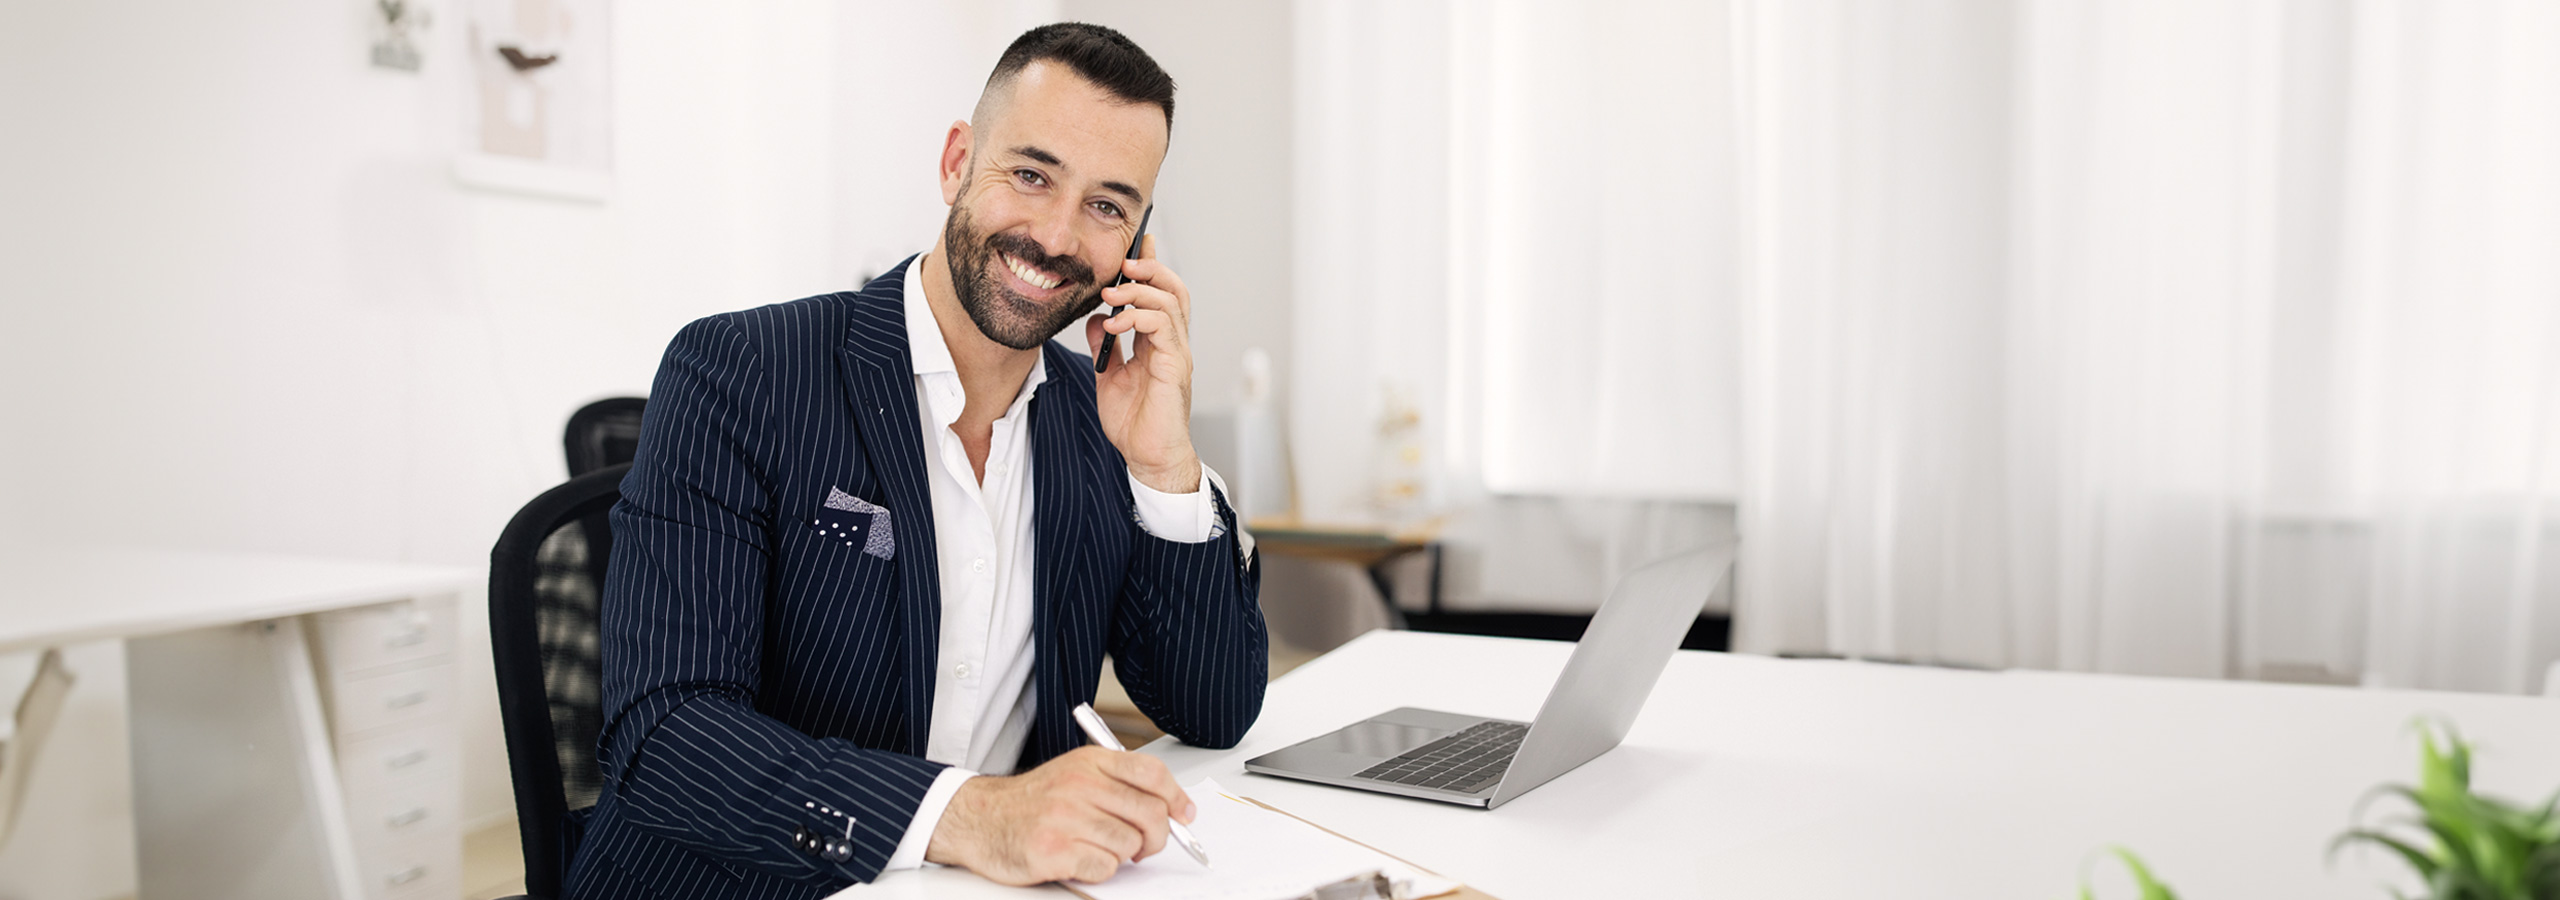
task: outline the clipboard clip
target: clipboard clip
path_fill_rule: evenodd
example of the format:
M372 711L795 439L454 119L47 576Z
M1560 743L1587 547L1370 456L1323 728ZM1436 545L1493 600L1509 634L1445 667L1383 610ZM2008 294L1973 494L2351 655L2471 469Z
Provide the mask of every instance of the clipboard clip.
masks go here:
M1391 881L1380 870L1372 871L1318 887L1293 900L1408 900L1413 889L1409 882Z

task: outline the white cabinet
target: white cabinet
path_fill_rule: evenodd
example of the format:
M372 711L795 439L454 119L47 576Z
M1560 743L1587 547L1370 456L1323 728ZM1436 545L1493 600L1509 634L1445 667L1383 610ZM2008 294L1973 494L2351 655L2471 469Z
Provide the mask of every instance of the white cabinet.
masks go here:
M311 617L319 638L314 651L364 900L459 897L461 849L459 746L454 694L459 690L455 661L456 607L450 596L328 611Z
M10 577L0 596L0 652L109 639L124 640L137 893L141 900L353 900L460 895L455 688L456 600L486 573L468 569L260 554L0 542L0 570Z

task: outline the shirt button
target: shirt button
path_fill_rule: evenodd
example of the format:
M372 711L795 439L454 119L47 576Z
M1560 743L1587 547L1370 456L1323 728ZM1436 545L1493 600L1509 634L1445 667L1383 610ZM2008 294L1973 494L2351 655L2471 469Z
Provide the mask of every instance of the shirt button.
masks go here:
M969 664L964 661L955 665L954 670L955 677L963 679L968 678L971 672L971 668Z
M978 558L972 562L972 571L978 573L982 573L986 572L988 567L987 562L984 558Z

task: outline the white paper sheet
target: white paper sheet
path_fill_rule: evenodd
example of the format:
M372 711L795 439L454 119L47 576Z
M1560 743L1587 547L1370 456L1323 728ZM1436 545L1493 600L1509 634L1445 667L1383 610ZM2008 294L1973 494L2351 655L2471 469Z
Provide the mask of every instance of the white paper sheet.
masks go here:
M1189 826L1203 845L1214 866L1205 870L1177 845L1169 844L1162 853L1123 868L1104 884L1072 884L1073 889L1097 900L1285 900L1305 895L1313 888L1378 869L1391 880L1413 882L1413 897L1427 897L1458 889L1459 883L1421 872L1391 857L1326 832L1302 821L1231 796L1213 779L1206 779L1185 789L1199 807L1198 819Z

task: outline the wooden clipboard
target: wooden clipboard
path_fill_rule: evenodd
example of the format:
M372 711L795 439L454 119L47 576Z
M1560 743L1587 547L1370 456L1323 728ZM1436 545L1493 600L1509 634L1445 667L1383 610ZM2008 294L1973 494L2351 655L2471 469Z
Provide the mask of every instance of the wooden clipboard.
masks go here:
M1388 857L1414 869L1439 877L1450 878L1444 874L1420 865L1402 857L1349 837L1319 824L1257 799L1235 795L1240 799L1266 810L1286 816L1332 836ZM1457 890L1434 896L1433 900L1448 898L1452 900L1499 900L1463 882Z
M1439 877L1448 878L1448 876L1342 834L1319 824L1257 799L1240 795L1229 794L1234 798L1307 825L1336 838L1395 860L1409 867ZM1468 885L1461 884L1456 890L1436 895L1421 900L1499 900ZM1084 900L1094 900L1089 894L1066 882L1057 882L1060 886Z

